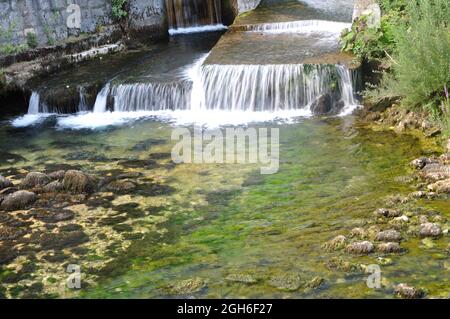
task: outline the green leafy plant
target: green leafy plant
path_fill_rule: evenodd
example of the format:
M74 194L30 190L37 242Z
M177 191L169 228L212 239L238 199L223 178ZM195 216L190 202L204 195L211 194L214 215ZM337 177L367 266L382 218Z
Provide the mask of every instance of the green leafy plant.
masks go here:
M51 46L55 45L56 41L51 30L49 26L45 26L44 28L44 32L47 38L47 44Z
M127 16L128 13L127 12L125 8L127 1L128 0L112 0L112 15L114 19L119 20Z
M34 32L30 32L26 34L27 42L28 47L32 48L36 48L38 45L37 37L35 33Z
M394 33L395 48L394 53L390 58L392 62L392 75L385 75L378 91L380 95L396 93L395 94L401 97L404 105L410 107L430 105L439 112L444 96L442 88L450 86L450 31L449 26L450 14L449 3L445 0L420 0L409 2L405 8L409 23L398 24Z

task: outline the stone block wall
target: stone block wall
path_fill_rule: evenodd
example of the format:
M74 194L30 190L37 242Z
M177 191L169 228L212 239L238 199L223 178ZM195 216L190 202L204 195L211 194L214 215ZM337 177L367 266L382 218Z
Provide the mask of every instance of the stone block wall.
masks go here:
M40 46L51 44L56 41L63 40L72 35L78 35L82 33L90 33L96 31L97 27L111 24L113 22L111 16L111 0L0 0L0 44L11 44L18 45L26 43L27 33L35 33ZM164 0L130 0L130 25L134 28L149 28L158 32L167 32L165 25L165 9ZM80 9L80 23L79 28L74 28L67 24L68 17L73 17L74 12L69 10L70 4L77 4Z
M111 2L108 0L0 0L0 44L10 43L15 45L26 43L26 35L31 32L36 34L39 45L45 45L60 40L65 39L72 34L76 35L82 32L95 32L97 25L111 24ZM69 28L67 24L68 17L74 12L68 10L70 4L77 4L80 8L80 28Z

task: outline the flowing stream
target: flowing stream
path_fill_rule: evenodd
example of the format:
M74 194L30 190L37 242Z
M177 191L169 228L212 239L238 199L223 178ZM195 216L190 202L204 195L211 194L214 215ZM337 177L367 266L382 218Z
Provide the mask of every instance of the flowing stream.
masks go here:
M64 218L51 222L38 208L23 212L23 227L31 222L30 234L17 247L0 245L0 271L0 294L10 297L155 298L392 298L394 285L403 282L426 288L431 296L448 297L449 263L445 251L448 244L444 238L428 243L417 238L402 244L408 254L356 256L321 249L323 243L356 227L365 227L376 209L384 206L393 195L406 195L412 192L408 162L424 153L436 153L436 146L411 135L398 135L391 131L376 131L363 128L351 114L359 107L357 88L358 73L339 52L339 32L350 23L352 1L264 1L260 8L239 18L226 34L222 32L221 1L194 1L166 0L172 37L167 41L80 65L76 70L63 71L37 83L30 99L28 114L0 121L0 174L18 184L29 171L51 172L73 169L85 171L102 181L103 189L88 197L57 195L41 201L57 201L58 206L47 208L52 214L57 207ZM171 152L176 142L172 138L175 129L187 130L200 145L205 142L194 133L217 134L234 129L279 129L279 171L272 175L261 175L259 164L227 164L221 163L181 164L172 162ZM345 271L329 268L334 257L352 266L382 264L383 284L382 289L369 289L364 271ZM67 263L80 265L83 273L82 289L74 292L65 288ZM439 211L445 218L450 218L449 202L422 199L410 209L425 212ZM79 243L59 239L60 245L49 249L42 237L61 233L80 234L86 234ZM323 100L330 101L331 111L324 116L313 116L313 107ZM308 288L308 282L321 282L318 288ZM0 225L9 221L0 214Z

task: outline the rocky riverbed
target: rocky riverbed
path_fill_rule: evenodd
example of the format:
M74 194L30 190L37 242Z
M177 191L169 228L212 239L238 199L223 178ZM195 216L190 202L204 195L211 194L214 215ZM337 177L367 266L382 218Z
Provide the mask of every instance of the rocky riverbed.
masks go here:
M131 241L141 238L151 230L151 226L142 220L152 215L155 223L165 220L163 216L158 216L164 206L155 206L147 210L140 209L138 203L122 203L120 198L127 198L129 193L140 194L149 197L159 196L173 192L171 187L132 172L107 172L103 175L91 175L78 170L62 170L39 172L9 171L9 178L0 175L0 264L7 265L1 275L2 288L1 295L5 297L19 297L24 298L65 296L64 278L68 275L66 271L69 264L77 265L82 261L86 274L82 284L86 287L96 276L95 272L100 270L108 261L117 256L129 246ZM131 167L144 165L157 166L156 160L149 159L145 161L124 161L120 163L125 167ZM154 154L155 158L165 160L171 154Z
M415 159L410 163L411 175L406 182L414 186L417 190L407 195L394 194L386 198L384 207L380 207L367 217L363 223L365 227L357 227L348 232L334 237L322 245L322 249L331 252L340 251L340 255L359 256L376 256L377 264L384 268L396 262L397 256L421 249L431 249L435 251L434 256L443 262L442 278L448 278L450 267L449 261L450 251L449 235L450 221L438 211L425 209L420 205L424 201L441 201L447 206L450 194L450 138L445 144L444 153L440 155L426 156ZM405 111L395 106L383 112L363 112L363 123L368 124L375 129L384 129L393 130L400 134L422 134L429 139L440 135L440 129L436 126L423 114ZM383 282L383 288L391 290L393 294L401 298L412 299L427 297L427 290L420 286L414 287L406 282ZM325 263L330 269L346 272L367 272L368 265L356 263L345 257L334 257Z

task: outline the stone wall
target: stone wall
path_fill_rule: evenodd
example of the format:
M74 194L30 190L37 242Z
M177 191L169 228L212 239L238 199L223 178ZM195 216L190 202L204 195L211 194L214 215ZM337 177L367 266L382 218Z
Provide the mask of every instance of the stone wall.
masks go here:
M77 35L96 31L97 27L111 24L111 0L0 0L0 44L12 44L17 45L26 43L26 34L31 32L36 34L39 45L43 46L67 38L71 35ZM134 28L149 28L159 32L165 32L165 9L164 0L130 0L130 26ZM80 9L80 23L73 27L74 11L70 9L72 4L78 5Z
M77 35L81 32L91 32L95 31L97 25L103 25L111 23L110 15L111 9L111 2L107 0L0 0L0 10L1 44L19 44L26 43L26 34L31 32L36 34L39 45L51 44L56 41L64 39L73 34ZM68 28L67 21L73 12L68 10L70 4L77 4L80 8L79 28Z

